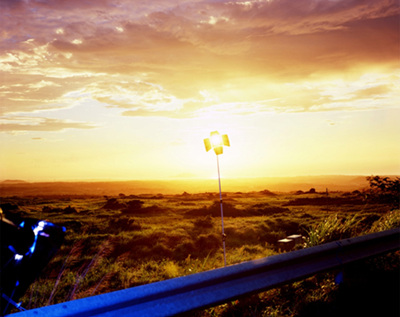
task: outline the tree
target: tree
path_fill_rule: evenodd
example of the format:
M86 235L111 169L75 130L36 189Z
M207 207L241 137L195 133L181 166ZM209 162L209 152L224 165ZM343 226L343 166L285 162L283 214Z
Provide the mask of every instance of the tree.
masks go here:
M398 177L392 179L388 177L375 176L371 176L366 178L369 182L370 188L370 193L373 199L375 199L381 202L390 203L394 205L395 207L399 208L400 200L400 178Z

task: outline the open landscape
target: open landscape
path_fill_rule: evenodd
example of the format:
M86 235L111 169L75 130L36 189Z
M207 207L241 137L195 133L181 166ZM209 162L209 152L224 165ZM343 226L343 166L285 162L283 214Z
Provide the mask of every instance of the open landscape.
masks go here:
M191 313L187 316L282 316L297 317L320 316L400 316L400 256L393 233L373 234L400 226L400 135L399 0L279 0L47 1L4 0L0 2L1 35L0 40L0 173L1 258L0 315L64 302L224 267L223 238L226 243L226 265L279 255L262 263L293 256L282 253L301 250L295 254L312 254L307 265L296 257L287 270L278 265L283 276L297 263L320 273L313 261L323 257L306 248L331 242L337 268L345 261L334 252L344 252L341 244L350 243L349 257L353 262L355 255L376 256L368 241L380 240L375 236L391 235L391 248L376 251L389 253L351 265L296 281L294 277L266 287L267 276L259 279L263 292L228 302ZM353 241L364 241L363 252L354 251ZM224 216L222 227L220 201L221 185ZM226 297L192 309L222 302ZM347 240L372 233L372 237Z
M116 192L128 184L113 189L111 183L101 189L106 191L99 194L100 185L92 184L94 189L84 183L75 183L75 192L71 190L63 193L64 184L40 184L16 182L2 182L0 206L7 217L17 223L26 218L43 219L66 228L65 240L60 249L22 298L22 307L29 309L76 299L222 267L223 263L219 193L214 191L170 193L154 192L140 193L135 190ZM318 190L314 187L287 192L276 192L265 188L257 191L229 191L223 193L224 219L228 265L256 259L288 251L277 241L290 235L299 234L304 238L293 249L308 247L327 242L393 228L400 225L398 194L392 187L398 183L398 178L372 177L364 180L366 186L347 191ZM325 273L256 295L193 313L198 316L318 316L322 311L324 316L371 315L378 313L388 316L395 316L399 310L399 252L366 261L353 268L348 268L344 283L335 282L336 272Z

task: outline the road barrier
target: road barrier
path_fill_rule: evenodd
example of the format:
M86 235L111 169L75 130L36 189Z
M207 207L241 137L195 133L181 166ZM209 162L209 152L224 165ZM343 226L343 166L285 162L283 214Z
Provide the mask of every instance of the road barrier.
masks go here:
M96 316L169 316L217 305L246 295L260 292L322 272L334 269L341 269L347 264L400 249L400 228L385 231L333 242L309 248L281 254L213 270L108 293L17 313L12 315L18 317L39 316L43 317Z

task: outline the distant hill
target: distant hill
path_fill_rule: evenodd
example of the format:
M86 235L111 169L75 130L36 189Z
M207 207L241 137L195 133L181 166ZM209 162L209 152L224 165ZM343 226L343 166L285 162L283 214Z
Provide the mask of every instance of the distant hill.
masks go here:
M29 183L23 180L5 180L0 183L7 184L16 184L25 183Z
M101 182L97 181L87 182L29 182L18 180L7 180L0 183L0 195L4 197L9 196L36 196L59 195L116 195L123 194L127 195L150 194L181 194L184 192L191 193L218 192L218 179L174 179L172 180L143 180L121 181L107 181ZM342 176L312 176L290 177L249 178L227 179L221 179L222 187L222 192L248 192L261 191L284 192L307 191L313 188L318 192L333 191L350 191L368 188L369 184L365 176Z

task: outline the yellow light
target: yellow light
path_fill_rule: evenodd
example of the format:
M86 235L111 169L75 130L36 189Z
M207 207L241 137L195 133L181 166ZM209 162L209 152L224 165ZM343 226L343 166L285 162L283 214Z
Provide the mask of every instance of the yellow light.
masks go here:
M210 133L210 138L204 139L204 142L207 153L211 148L213 148L216 155L219 155L223 153L223 146L230 146L229 138L226 134L221 136L218 132L219 131L214 131Z
M210 149L211 151L212 146L209 138L208 138L204 139L204 141L205 146L207 153Z
M217 147L222 146L223 143L221 135L216 131L212 132L211 133L211 137L210 135L212 145L214 148Z

